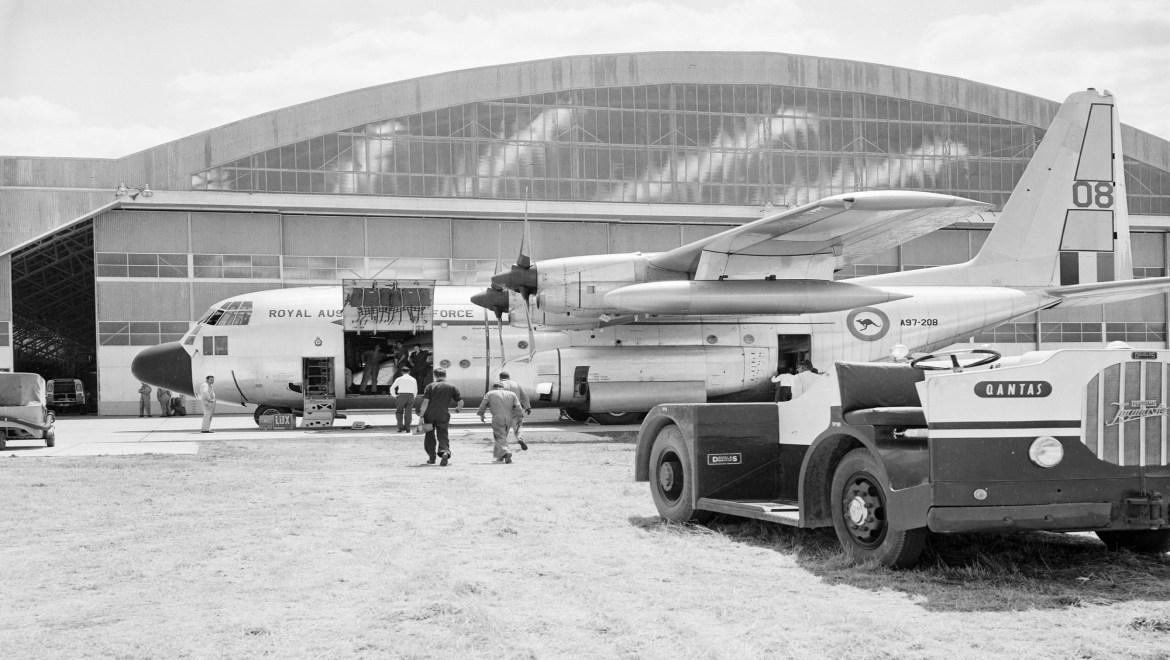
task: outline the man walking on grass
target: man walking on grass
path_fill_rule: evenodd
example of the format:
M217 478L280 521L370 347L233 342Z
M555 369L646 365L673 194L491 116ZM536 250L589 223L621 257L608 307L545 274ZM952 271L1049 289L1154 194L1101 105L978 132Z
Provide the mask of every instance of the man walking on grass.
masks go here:
M522 428L525 416L531 413L531 408L530 401L527 394L524 389L520 384L510 380L510 374L504 370L499 373L500 383L504 389L511 392L516 395L522 408L522 412L516 416L513 427L515 438L521 449L525 451L529 448L522 438Z
M410 370L406 370L391 384L390 392L396 396L396 408L397 432L402 433L409 432L413 417L413 401L418 392L417 381L412 375Z
M427 385L423 392L420 413L421 420L432 425L432 429L425 432L424 449L428 455L428 464L434 464L437 456L441 459L439 465L447 466L451 457L448 434L450 419L449 407L454 406L456 414L462 412L462 399L459 390L445 381L446 371L437 367L433 372L435 381Z
M493 456L499 462L512 463L512 456L507 443L509 426L523 416L523 409L517 396L512 392L504 388L503 382L495 382L492 390L486 393L482 400L477 412L482 422L486 422L484 412L490 408L492 414L493 448Z

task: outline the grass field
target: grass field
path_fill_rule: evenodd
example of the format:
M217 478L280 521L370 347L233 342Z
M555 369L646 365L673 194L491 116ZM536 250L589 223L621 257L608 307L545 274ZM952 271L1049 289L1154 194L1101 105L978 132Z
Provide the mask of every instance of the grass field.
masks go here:
M143 456L61 459L0 459L0 655L6 658L111 657L810 657L1170 657L1170 558L1107 553L1091 536L1042 535L934 537L921 568L900 572L848 565L841 559L831 532L799 530L735 519L704 528L666 524L656 516L646 484L632 482L633 445L576 434L539 439L510 466L492 462L486 435L455 441L451 467L425 466L418 438L209 442L194 456Z

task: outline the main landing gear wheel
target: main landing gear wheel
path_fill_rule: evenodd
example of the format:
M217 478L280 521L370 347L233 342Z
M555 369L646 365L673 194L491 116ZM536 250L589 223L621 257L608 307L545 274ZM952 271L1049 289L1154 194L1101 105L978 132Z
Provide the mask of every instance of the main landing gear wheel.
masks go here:
M922 370L950 370L957 373L967 368L971 368L993 363L999 360L1002 356L1000 352L990 349L981 349L963 348L929 354L917 358L911 361L910 366ZM958 357L962 355L983 355L987 356L966 364L961 364ZM939 364L928 364L932 361L939 361L949 357L950 365Z
M633 424L638 423L643 413L637 412L598 412L590 414L600 425L612 425Z
M581 422L585 422L589 417L588 411L583 410L576 408L562 408L561 410L564 415L572 421Z
M652 447L650 458L650 480L652 497L660 516L667 520L680 523L707 523L715 517L713 512L696 510L693 505L694 477L688 449L677 426L669 425L659 431Z
M925 528L896 531L890 528L888 518L887 494L880 464L867 449L855 449L846 455L835 470L832 483L831 498L834 531L846 554L858 561L873 561L891 568L909 568L916 564L923 549L927 532Z
M259 425L261 417L265 415L290 413L292 409L268 405L260 405L254 412L254 418L257 425Z
M1109 549L1114 551L1123 549L1138 553L1159 554L1170 551L1170 529L1161 529L1157 530L1138 530L1100 531L1094 532Z

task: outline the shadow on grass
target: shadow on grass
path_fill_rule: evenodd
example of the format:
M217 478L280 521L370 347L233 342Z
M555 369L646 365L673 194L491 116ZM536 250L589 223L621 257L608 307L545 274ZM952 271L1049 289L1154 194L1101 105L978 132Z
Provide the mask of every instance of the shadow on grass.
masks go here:
M1170 602L1170 554L1156 556L1110 551L1092 535L1046 533L930 535L917 568L897 571L874 565L854 565L845 557L831 528L803 529L726 516L703 528L666 522L656 517L631 517L631 524L654 533L720 533L734 541L794 556L799 565L830 584L873 590L896 590L921 599L921 606L930 611L986 612L1073 608L1138 600ZM1170 620L1158 619L1156 628L1170 630Z

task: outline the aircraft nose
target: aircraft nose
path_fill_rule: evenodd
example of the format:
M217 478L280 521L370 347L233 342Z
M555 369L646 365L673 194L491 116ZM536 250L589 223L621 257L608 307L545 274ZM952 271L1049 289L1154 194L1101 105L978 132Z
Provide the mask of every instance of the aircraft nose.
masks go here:
M189 396L195 396L192 375L191 359L179 342L170 342L144 349L132 360L131 371L135 378L142 382Z

